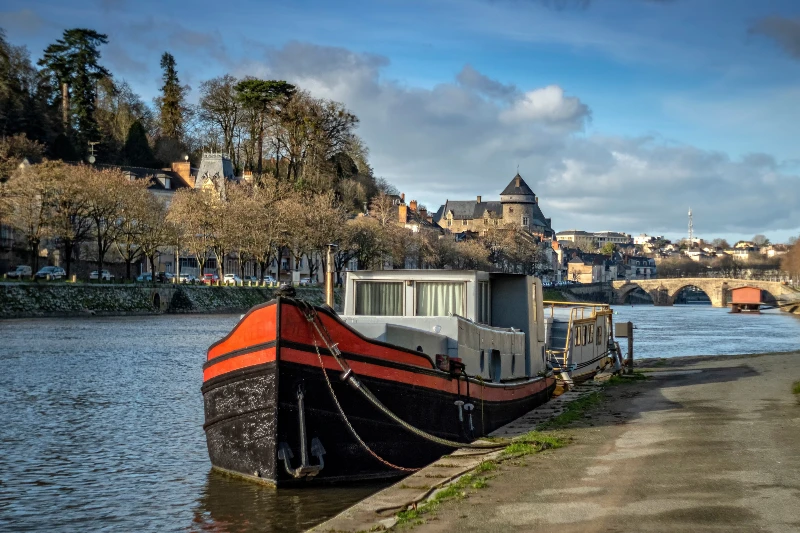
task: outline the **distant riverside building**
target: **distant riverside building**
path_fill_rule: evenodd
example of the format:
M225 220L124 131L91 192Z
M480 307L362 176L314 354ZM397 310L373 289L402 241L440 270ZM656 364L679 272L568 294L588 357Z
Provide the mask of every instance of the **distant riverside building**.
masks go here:
M644 245L649 244L656 241L664 239L664 236L652 236L644 233L633 238L634 245Z
M607 243L611 243L619 245L627 245L633 242L630 234L608 231L592 232L588 232L580 230L567 230L556 234L556 239L561 243L571 242L578 248L586 246L593 247L601 247Z
M475 200L459 201L447 200L433 216L433 222L453 233L460 233L468 231L483 234L493 228L502 228L507 225L514 224L534 235L544 239L552 239L554 235L551 225L551 219L545 217L538 204L538 198L518 173L500 194L500 201L483 201L480 195Z

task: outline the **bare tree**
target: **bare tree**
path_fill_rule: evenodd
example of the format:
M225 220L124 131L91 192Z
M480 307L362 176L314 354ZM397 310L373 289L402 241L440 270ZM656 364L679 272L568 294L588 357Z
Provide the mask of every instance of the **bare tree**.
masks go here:
M200 99L199 110L201 119L217 128L222 136L222 151L231 158L236 168L241 163L237 158L237 154L234 148L234 141L237 129L242 119L242 104L236 92L237 79L229 74L200 83Z
M200 190L188 189L180 189L175 194L172 200L166 217L168 222L172 223L177 233L177 237L180 247L184 248L197 259L200 269L200 276L203 277L208 251L211 245L213 230L213 225L211 214L213 199L212 193Z

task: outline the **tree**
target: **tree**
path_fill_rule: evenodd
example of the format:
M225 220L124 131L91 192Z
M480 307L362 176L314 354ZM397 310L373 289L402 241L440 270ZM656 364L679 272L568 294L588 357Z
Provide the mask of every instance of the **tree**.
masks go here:
M149 144L144 127L140 121L135 121L130 126L122 153L124 163L133 166L151 168L156 166L155 158Z
M139 241L142 255L147 258L150 265L150 271L154 280L156 275L155 268L155 259L161 247L171 244L177 244L179 239L177 229L169 220L167 216L168 211L164 202L148 192L140 202L141 214L139 220Z
M11 204L10 225L16 229L25 239L30 260L34 270L38 270L38 261L40 244L45 237L49 235L53 212L53 203L57 194L56 184L58 168L57 163L47 163L18 169L9 181L7 192Z
M717 238L711 241L711 243L714 248L719 249L730 249L731 247L727 240L723 238Z
M372 200L370 207L370 215L376 219L380 224L381 226L385 226L398 220L398 207L394 202L393 198L387 194L381 191Z
M71 271L71 267L75 253L81 243L87 240L92 228L91 219L88 218L88 199L86 193L86 175L94 169L84 165L74 166L61 163L50 163L55 165L54 171L57 179L55 183L56 192L53 203L52 225L52 234L58 241L62 248L66 274L69 278Z
M124 231L124 222L127 217L125 210L127 206L127 199L138 189L144 189L147 185L146 180L130 181L122 171L115 169L99 170L89 167L85 167L85 191L87 202L87 216L92 222L92 233L96 247L96 259L98 272L102 272L106 255L111 248Z
M257 150L255 155L256 159L256 171L260 180L263 170L263 154L264 138L269 119L276 118L279 111L292 96L295 92L295 86L284 81L270 80L261 80L253 78L248 78L239 82L235 87L237 97L243 106L249 113L251 139L255 140Z
M770 243L770 239L765 236L761 234L760 234L753 236L752 242L757 246L768 246Z
M62 118L65 131L73 131L76 147L81 151L85 151L88 141L98 139L98 129L95 115L96 85L102 78L110 77L110 73L99 64L100 55L99 46L108 42L107 36L93 30L76 28L65 30L62 38L47 47L39 64L47 68L61 86L62 102Z
M101 144L98 148L97 160L117 164L117 163L130 164L125 162L124 146L128 137L130 130L134 123L138 122L141 126L145 142L154 125L152 112L125 81L116 82L110 78L103 78L97 85L98 90L96 116L100 136ZM146 166L152 166L151 162Z
M794 242L788 252L783 257L781 261L781 269L789 274L796 283L799 278L800 280L800 240L795 239Z
M219 130L222 136L222 151L230 157L236 168L239 164L234 147L234 136L242 118L242 105L236 94L237 79L229 74L200 83L200 115L203 120Z
M159 113L158 120L159 136L178 141L182 141L185 133L185 116L187 112L186 96L191 88L187 86L182 86L178 77L175 58L169 52L164 52L161 58L160 66L163 72L162 77L163 83L160 97L156 98L155 103Z
M191 189L179 189L174 195L168 210L167 219L175 228L180 248L184 248L197 259L200 269L200 276L203 276L208 251L211 244L213 229L211 214L213 196L209 192Z
M606 242L600 250L600 253L604 255L609 256L613 255L616 250L616 246L615 244L611 242Z

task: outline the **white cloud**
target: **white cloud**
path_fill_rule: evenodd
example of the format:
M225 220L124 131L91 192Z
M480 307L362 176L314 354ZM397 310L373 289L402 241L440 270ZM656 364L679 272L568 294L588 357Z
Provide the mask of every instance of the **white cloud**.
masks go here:
M479 194L487 199L496 197L516 171L516 167L538 195L543 209L557 230L576 227L684 234L688 207L693 207L697 234L766 233L777 230L794 231L800 219L800 179L768 154L753 154L735 161L726 154L669 142L657 137L584 136L575 134L590 114L590 108L576 96L566 96L562 88L554 85L516 93L512 98L494 98L509 95L509 86L475 71L455 73L453 81L425 89L383 78L381 70L389 63L384 57L359 54L345 49L294 43L270 52L261 71L299 84L316 95L344 102L362 120L359 131L370 149L373 168L403 191L434 209L447 199L469 199Z
M528 91L515 101L511 107L502 111L500 115L501 120L506 123L533 122L541 122L552 125L568 125L579 129L589 114L589 108L576 97L566 97L562 88L556 85L551 85L546 87Z

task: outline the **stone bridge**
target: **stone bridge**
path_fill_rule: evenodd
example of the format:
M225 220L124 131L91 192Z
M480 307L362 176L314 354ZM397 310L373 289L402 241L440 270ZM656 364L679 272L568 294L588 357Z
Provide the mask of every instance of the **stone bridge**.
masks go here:
M726 278L658 278L660 279L644 280L616 281L612 283L614 303L623 304L630 292L639 288L645 291L652 299L655 306L671 306L680 292L687 287L696 287L706 293L714 307L726 307L730 298L730 291L735 288L747 286L761 288L764 292L764 300L768 303L774 303L786 299L785 296L792 295L795 299L798 294L794 289L780 282L775 282Z

